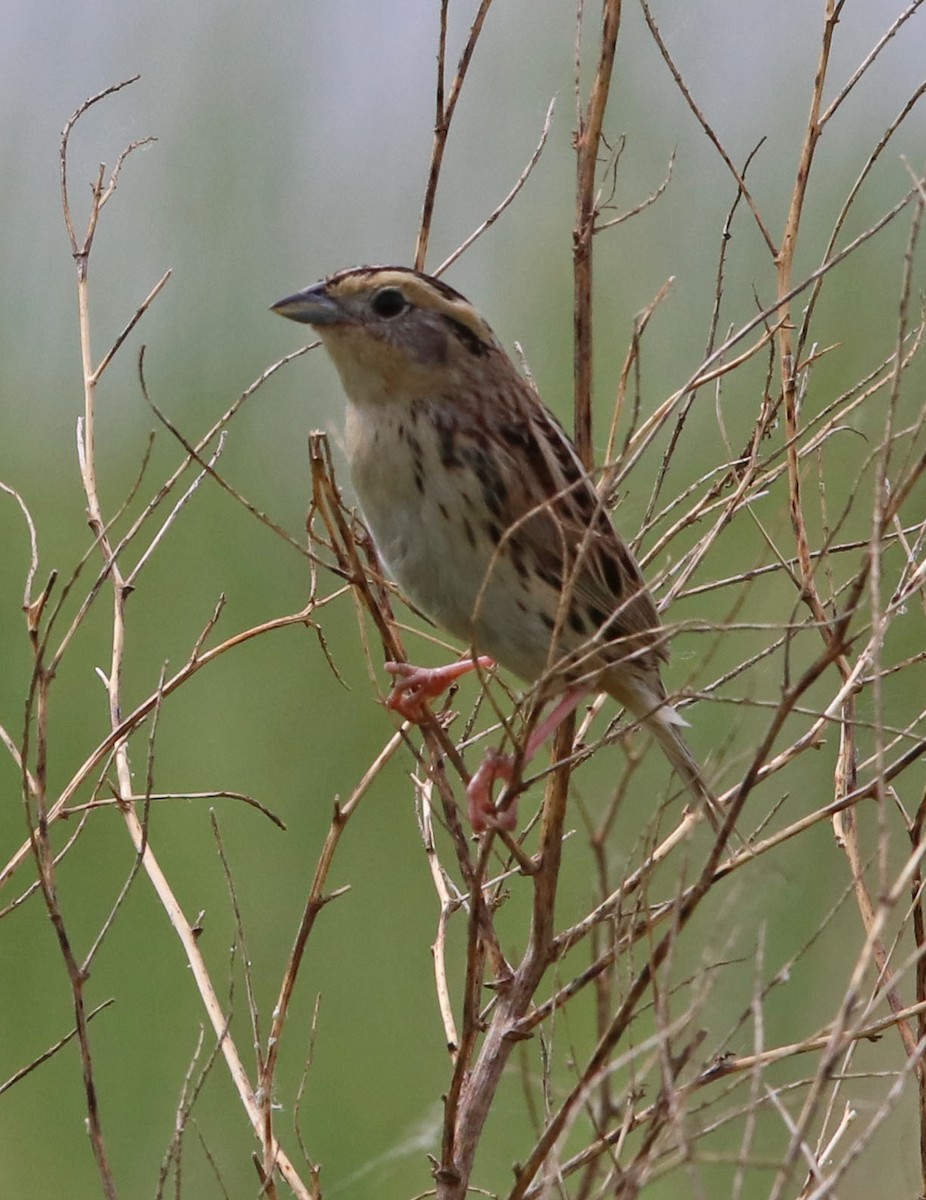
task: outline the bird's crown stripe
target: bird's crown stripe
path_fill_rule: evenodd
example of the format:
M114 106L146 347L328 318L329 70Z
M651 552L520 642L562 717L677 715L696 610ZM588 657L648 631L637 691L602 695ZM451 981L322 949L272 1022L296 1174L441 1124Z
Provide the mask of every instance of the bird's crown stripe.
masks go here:
M491 329L464 297L446 284L425 277L413 270L393 267L366 267L353 269L332 277L327 284L332 294L340 296L352 295L375 288L394 286L400 289L408 301L417 308L440 313L466 326L482 341L494 341Z

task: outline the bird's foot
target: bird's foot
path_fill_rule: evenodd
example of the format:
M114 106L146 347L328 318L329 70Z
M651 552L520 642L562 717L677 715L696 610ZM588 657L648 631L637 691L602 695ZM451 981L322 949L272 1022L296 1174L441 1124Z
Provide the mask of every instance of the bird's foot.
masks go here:
M420 724L426 717L425 705L427 701L442 694L461 676L477 668L486 670L495 666L494 660L487 656L480 656L437 668L422 668L409 663L387 661L384 665L387 672L394 677L395 683L385 703L387 707L413 723Z
M512 831L517 825L516 795L502 808L498 808L492 797L492 786L497 779L510 784L514 778L516 758L491 748L472 778L467 790L469 816L475 833L480 833L491 828ZM573 688L562 697L545 719L538 724L531 734L517 759L520 772L531 760L537 751L576 708L586 693L582 688Z
M493 801L492 790L494 782L499 779L507 783L511 782L514 772L514 758L491 748L486 754L484 760L471 779L467 789L468 813L474 832L481 833L489 829L513 830L517 824L517 809L515 800L500 810Z

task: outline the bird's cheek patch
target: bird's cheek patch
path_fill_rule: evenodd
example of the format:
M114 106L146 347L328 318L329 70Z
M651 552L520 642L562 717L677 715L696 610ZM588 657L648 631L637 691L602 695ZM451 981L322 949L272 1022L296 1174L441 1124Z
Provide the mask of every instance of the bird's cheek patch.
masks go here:
M446 363L448 355L448 342L446 333L430 324L418 326L414 332L414 338L409 340L407 347L417 362L427 366L440 366Z

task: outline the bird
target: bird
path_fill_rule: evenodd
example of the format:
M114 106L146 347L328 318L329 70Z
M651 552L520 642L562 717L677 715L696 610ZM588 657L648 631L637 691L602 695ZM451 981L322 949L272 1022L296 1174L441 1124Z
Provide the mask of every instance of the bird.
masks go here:
M540 698L554 706L521 749L521 767L556 727L591 692L606 692L652 733L700 808L712 806L711 793L681 731L686 724L670 702L660 671L668 659L668 637L635 557L612 523L606 502L564 428L516 366L486 321L461 293L440 279L401 265L346 268L271 305L273 312L314 328L337 370L346 397L345 450L354 491L382 564L406 593L437 625L467 646L468 658L435 670L387 662L396 682L388 704L411 720L422 719L423 704L466 670L499 664L539 690ZM515 807L496 807L491 788L497 779L511 780L514 758L491 750L468 786L469 812L474 831L514 828Z

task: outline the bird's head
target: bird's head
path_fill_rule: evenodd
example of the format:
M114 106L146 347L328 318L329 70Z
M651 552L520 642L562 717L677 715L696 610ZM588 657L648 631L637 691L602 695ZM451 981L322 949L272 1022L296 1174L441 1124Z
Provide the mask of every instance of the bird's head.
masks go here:
M271 310L290 319L310 325L317 331L337 368L348 396L356 403L384 403L398 396L432 395L452 382L463 383L487 356L506 358L490 327L462 295L443 282L412 269L392 266L365 267L343 270L321 282L275 303Z

